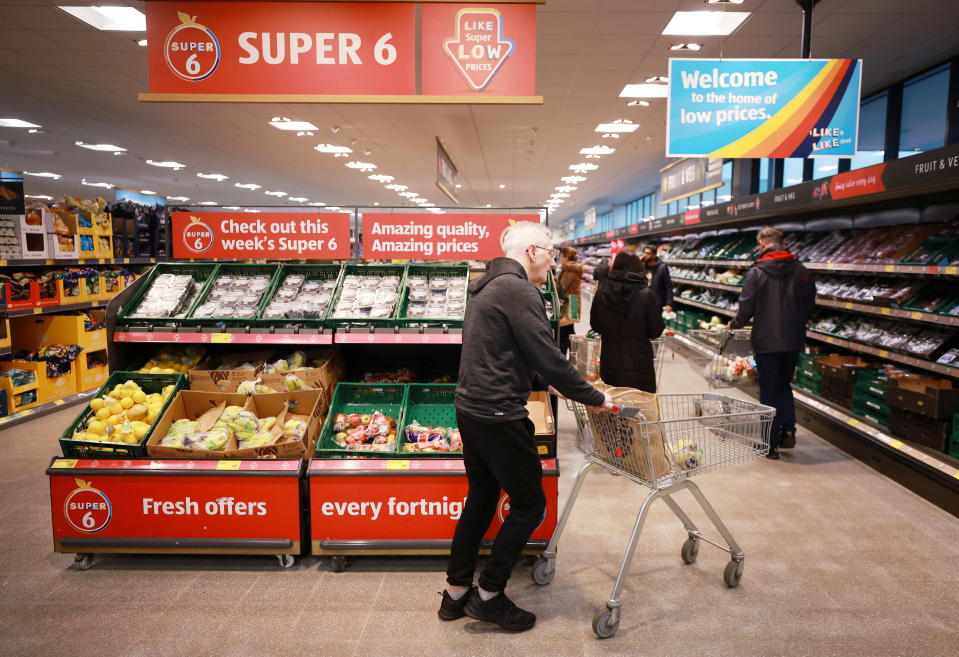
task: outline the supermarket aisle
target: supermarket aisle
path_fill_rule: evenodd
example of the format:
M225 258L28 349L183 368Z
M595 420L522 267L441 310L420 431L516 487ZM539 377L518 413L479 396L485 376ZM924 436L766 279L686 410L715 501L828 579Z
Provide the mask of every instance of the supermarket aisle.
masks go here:
M255 655L302 654L392 657L403 655L771 655L951 655L959 635L955 622L955 564L959 559L959 521L804 431L799 434L799 448L778 462L764 460L704 477L699 482L748 554L742 587L731 591L722 584L723 553L704 545L696 565L681 565L682 528L663 505L654 506L623 594L624 614L619 633L607 641L594 639L590 617L608 596L636 509L646 490L600 471L588 480L561 547L556 578L548 588L535 586L522 568L516 571L510 594L540 616L535 630L511 636L469 619L442 624L435 617L445 562L435 558L374 558L353 560L345 574L330 573L327 561L307 556L288 572L279 569L274 558L102 557L91 571L74 571L71 556L51 553L47 482L42 472L57 447L56 436L75 414L74 408L2 432L0 466L0 547L8 560L0 573L0 655ZM561 409L561 499L565 499L581 458L574 445L572 416ZM682 358L667 356L663 387L666 392L702 389L702 381Z

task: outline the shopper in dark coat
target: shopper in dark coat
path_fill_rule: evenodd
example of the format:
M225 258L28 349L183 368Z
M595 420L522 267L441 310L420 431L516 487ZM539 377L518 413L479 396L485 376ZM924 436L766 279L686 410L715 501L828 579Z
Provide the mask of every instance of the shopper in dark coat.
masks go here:
M592 306L590 314L591 328L602 336L600 371L602 380L609 385L631 387L652 393L656 393L656 377L654 355L650 340L660 337L664 329L660 305L648 286L644 265L638 256L627 250L616 255L609 277L599 290Z
M651 276L650 288L661 306L667 312L672 312L673 300L673 292L670 274L666 263L658 259L658 251L657 246L647 245L644 249L643 261Z
M800 352L804 349L806 324L815 305L816 289L812 274L783 246L784 234L776 228L766 227L758 232L757 239L760 249L760 256L745 277L737 314L730 325L734 328L744 327L752 320L751 340L756 362L761 403L773 406L777 411L771 429L769 459L779 459L779 447L790 448L795 446L796 419L791 383Z

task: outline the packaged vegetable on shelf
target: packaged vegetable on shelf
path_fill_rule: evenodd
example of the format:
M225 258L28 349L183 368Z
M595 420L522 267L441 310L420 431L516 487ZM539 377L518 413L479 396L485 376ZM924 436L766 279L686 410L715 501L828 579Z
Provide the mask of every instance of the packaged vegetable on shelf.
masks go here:
M435 453L462 452L462 440L459 430L453 427L441 427L423 426L415 419L405 428L406 440L401 451L405 453Z

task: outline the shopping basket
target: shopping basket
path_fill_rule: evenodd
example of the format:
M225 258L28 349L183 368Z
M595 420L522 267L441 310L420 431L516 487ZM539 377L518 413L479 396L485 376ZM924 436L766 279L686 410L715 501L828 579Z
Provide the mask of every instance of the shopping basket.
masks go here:
M690 330L689 335L716 352L705 366L704 375L711 388L742 387L757 385L757 371L751 343L751 328L718 331L706 330Z
M605 607L594 616L593 629L601 639L616 634L620 621L621 605L619 595L650 506L656 499L662 499L683 524L688 536L681 549L681 557L686 564L695 563L702 540L731 554L723 576L729 588L739 586L745 554L692 478L709 471L730 467L763 457L768 453L770 427L775 411L771 407L714 393L654 395L635 391L626 397L633 405L614 405L610 411L598 411L573 402L574 411L584 430L582 436L587 462L579 472L548 546L531 571L533 581L540 585L550 584L554 575L558 543L587 474L598 466L622 475L623 480L642 485L650 489L638 512L614 587ZM688 489L725 541L724 545L705 537L673 497L677 492Z

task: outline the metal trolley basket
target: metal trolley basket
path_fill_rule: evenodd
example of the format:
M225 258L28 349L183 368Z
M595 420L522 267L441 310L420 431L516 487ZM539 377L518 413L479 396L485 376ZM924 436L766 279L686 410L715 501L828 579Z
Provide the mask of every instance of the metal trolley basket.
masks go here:
M658 403L644 408L617 404L611 411L597 411L574 402L574 410L581 427L587 462L578 474L571 493L562 511L555 531L544 553L531 570L533 581L540 585L549 584L554 577L558 543L587 474L596 467L608 469L650 489L638 512L619 572L606 606L593 617L593 629L601 639L615 635L619 625L621 610L620 593L651 504L661 498L683 523L688 536L681 549L681 557L686 564L695 563L702 540L728 552L731 558L725 569L724 581L731 588L738 586L742 575L745 555L727 528L691 477L710 471L730 467L763 457L768 453L770 427L775 410L771 407L714 393L658 395ZM673 498L676 493L688 489L726 542L725 546L705 537Z
M717 354L704 363L704 375L711 388L743 387L756 385L757 377L751 342L751 328L716 331L698 329L689 331L689 335L713 349Z

